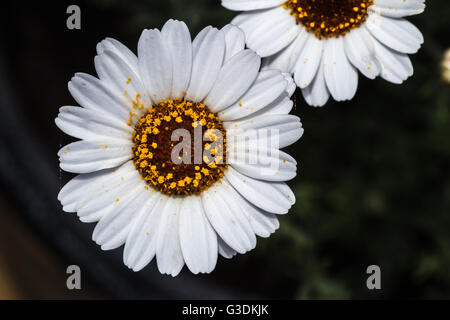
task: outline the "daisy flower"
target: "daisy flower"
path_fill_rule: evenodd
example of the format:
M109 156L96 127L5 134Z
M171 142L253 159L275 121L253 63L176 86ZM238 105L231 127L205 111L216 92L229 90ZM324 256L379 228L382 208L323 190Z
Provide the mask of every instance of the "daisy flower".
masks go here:
M231 10L244 11L231 22L245 31L247 46L264 58L264 65L294 74L295 83L300 88L307 103L313 106L322 106L328 101L330 94L337 101L351 100L354 96L358 85L358 70L371 80L379 76L392 83L400 84L414 73L408 54L415 54L423 42L423 36L415 26L403 18L422 13L425 7L424 0L239 0L222 0L222 5Z
M159 272L176 276L186 264L192 273L210 273L215 267L219 254L227 258L254 249L257 236L267 237L279 227L277 214L286 214L295 201L294 194L285 182L296 176L296 161L280 149L293 143L301 137L303 130L299 117L288 115L294 103L290 99L295 89L294 79L278 70L260 71L261 58L253 51L245 48L244 34L238 27L227 25L221 30L209 26L202 30L192 42L188 27L182 22L169 20L161 30L144 30L139 40L137 56L118 41L108 38L98 44L95 66L99 78L78 72L68 84L69 91L79 105L61 107L55 122L62 131L80 140L63 147L58 153L61 169L78 174L61 189L58 197L65 212L76 212L82 222L97 222L92 239L106 251L124 245L123 262L131 269L139 271L155 258ZM272 131L274 144L259 144L264 140L247 133ZM188 141L178 150L180 138L188 134ZM191 137L199 133L200 137L191 144ZM200 161L195 161L199 149ZM249 156L257 161L246 161Z

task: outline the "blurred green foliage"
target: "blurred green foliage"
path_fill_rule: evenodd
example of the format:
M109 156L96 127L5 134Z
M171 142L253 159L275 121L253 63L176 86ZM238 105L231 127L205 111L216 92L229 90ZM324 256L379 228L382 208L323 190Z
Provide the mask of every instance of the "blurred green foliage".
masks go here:
M298 178L290 182L298 201L288 215L280 217L281 228L268 239L260 239L257 248L248 254L234 258L232 262L221 260L212 276L220 283L240 290L274 298L338 299L355 298L450 298L450 177L449 173L450 147L450 85L442 83L440 65L444 50L450 46L450 2L446 0L428 1L428 6L424 14L409 18L424 34L425 44L417 55L411 56L416 73L401 86L390 84L381 79L373 81L361 77L357 95L351 102L339 103L330 100L324 108L315 109L306 105L300 92L296 92L297 106L293 112L301 117L305 128L305 136L288 150L299 162ZM221 7L219 0L168 0L164 1L112 0L95 0L93 5L119 13L122 33L111 35L126 43L134 43L143 28L161 28L167 19L172 18L185 21L194 35L206 25L223 26L236 14ZM382 291L369 291L366 287L366 267L372 264L380 265L382 272Z

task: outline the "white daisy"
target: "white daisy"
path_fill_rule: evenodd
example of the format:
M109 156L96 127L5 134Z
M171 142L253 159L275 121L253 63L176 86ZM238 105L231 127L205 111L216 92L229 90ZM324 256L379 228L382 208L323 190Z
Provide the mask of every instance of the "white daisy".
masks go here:
M422 13L425 7L424 0L222 0L223 6L231 10L244 11L231 22L242 28L246 35L247 46L264 58L263 65L293 73L297 86L302 89L303 96L310 105L321 106L327 102L330 95L337 101L351 100L354 96L358 85L358 70L368 78L373 79L379 76L392 83L400 84L414 73L408 54L416 53L423 42L423 37L420 31L403 17Z
M55 122L62 131L81 140L68 145L59 150L60 166L65 171L79 174L64 186L58 196L65 212L76 212L82 222L97 222L92 238L106 251L125 244L123 259L125 264L135 271L142 270L155 256L159 272L176 276L185 264L194 273L209 273L215 268L218 253L227 258L254 249L257 236L267 237L279 227L276 214L286 214L295 201L294 194L284 182L296 176L296 160L278 149L297 141L303 133L299 117L288 114L294 104L290 99L296 87L291 77L276 70L260 71L260 56L245 47L244 34L238 27L227 25L221 30L210 27L203 29L192 42L187 26L182 22L169 20L161 30L144 30L139 40L137 57L118 41L109 38L98 43L95 64L98 78L79 72L69 82L69 91L81 107L63 106ZM210 150L215 157L200 159L200 163L174 163L172 152L176 146L170 134L180 128L195 135L196 128L215 129L218 134L211 134L209 142L202 141L200 151ZM274 130L279 145L271 149L269 155L259 152L250 154L249 141L254 144L261 139L241 141L248 131ZM218 141L221 134L226 148L221 161L213 144ZM251 163L244 159L248 156L256 157L258 161ZM182 152L177 154L179 159L186 155ZM258 151L268 146L259 146Z

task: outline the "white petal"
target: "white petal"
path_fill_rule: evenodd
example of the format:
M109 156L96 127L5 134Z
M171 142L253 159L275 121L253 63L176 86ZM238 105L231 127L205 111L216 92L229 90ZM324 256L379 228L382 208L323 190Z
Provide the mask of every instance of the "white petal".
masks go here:
M218 236L218 253L222 256L227 259L230 259L237 254L237 252L229 246L227 245L225 241Z
M267 57L276 53L288 46L297 36L301 30L296 23L295 18L290 15L288 10L287 10L279 6L272 9L255 12L253 16L249 16L249 19L241 19L239 16L232 21L232 23L237 25L244 30L246 37L246 42L248 47L253 50L262 57Z
M188 28L184 22L176 21L169 19L162 29L161 34L171 55L172 64L173 78L171 93L171 98L180 99L184 96L190 81L192 65L192 48L191 37Z
M60 107L58 116L55 120L56 125L65 133L74 137L87 140L94 139L109 137L125 139L131 139L133 128L127 125L122 121L119 121L105 113L78 107L68 106Z
M394 18L399 18L419 14L423 12L425 8L425 0L375 0L373 5L369 7L370 10L382 15Z
M78 210L86 204L93 195L92 199L96 199L101 193L105 193L110 187L120 185L125 176L128 180L128 176L137 176L138 174L134 167L133 161L129 161L118 168L111 169L107 169L87 174L79 175L69 181L60 191L58 195L58 199L63 206L63 210L67 212L74 212Z
M286 91L289 97L291 97L294 93L297 87L293 78L292 79L292 75L290 73L284 72L283 75L288 83L288 85L286 89Z
M268 237L279 228L279 222L277 217L275 214L269 213L256 207L246 200L241 197L237 200L241 208L246 215L255 234L264 238Z
M265 13L271 9L261 9L263 10L246 11L241 13L234 17L230 24L238 26L245 32L243 33L247 32L239 26L244 23L248 24L253 20L257 20L262 21L261 17L261 13Z
M296 176L296 160L284 152L276 149L258 148L256 145L255 148L242 148L230 146L229 150L227 150L227 162L236 170L243 174L256 179L270 181L286 181L292 179Z
M273 233L278 229L280 225L278 219L278 217L274 214L263 212L261 210L253 212L255 213L252 216L251 224L254 231L258 236L265 238L269 237Z
M259 73L253 85L237 102L222 112L219 113L220 120L227 121L242 118L263 108L272 102L282 94L287 89L287 82L279 70L267 70Z
M300 88L304 88L308 86L314 78L317 72L322 57L324 44L325 41L318 39L314 35L308 34L308 39L306 43L297 60L294 70L294 78L296 83Z
M220 29L224 32L226 45L225 52L225 61L229 60L232 57L236 54L245 49L245 35L243 31L238 27L231 24L229 24Z
M373 43L372 37L365 27L355 29L344 36L344 41L345 51L348 58L353 65L360 70L360 72L370 79L374 79L378 76L380 71L375 58Z
M132 108L128 103L127 98L120 92L113 92L110 88L105 85L105 83L94 77L83 73L77 73L68 84L68 88L71 94L80 105L88 109L106 113L110 116L125 122L129 119L129 112Z
M77 214L82 222L94 222L108 215L115 210L117 204L122 199L124 195L128 194L130 190L138 187L145 188L145 184L135 170L131 173L126 172L121 176L116 176L118 175L108 177L100 187L98 181L87 188L92 191L91 192L78 200L77 203ZM116 184L112 184L115 180Z
M102 54L105 50L113 52L117 55L132 69L134 73L139 74L138 60L135 54L124 45L118 41L112 38L107 38L97 44L97 54Z
M342 38L331 38L326 41L325 51L323 57L325 81L331 94L336 101L340 101L349 100L353 98L356 92L358 84L358 74L355 68L351 65L346 56L344 48L344 43Z
M159 225L163 212L165 206L168 201L168 197L159 193L149 199L134 221L126 241L123 255L124 264L135 271L139 271L143 268L152 260L156 253Z
M77 214L80 220L85 223L90 223L99 221L110 215L114 212L116 207L113 205L117 204L118 199L123 199L123 195L125 194L136 185L138 185L140 181L136 181L134 185L130 184L124 184L118 187L114 188L108 193L103 189L103 193L96 192L99 194L99 198L94 199L90 197L86 200L82 200L87 204L78 208Z
M142 78L148 93L153 102L158 103L166 99L170 98L172 87L173 75L172 56L159 30L154 29L152 30L144 30L142 33L138 43L138 60Z
M233 139L245 141L245 139L252 141L258 141L258 143L265 144L271 148L283 148L297 141L302 136L304 131L299 117L293 115L285 114L274 115L272 114L264 114L255 117L251 117L242 121L237 121L223 122L224 126L227 131L227 141ZM236 139L232 137L236 135Z
M194 54L192 72L190 84L187 91L186 99L197 102L204 99L213 87L218 76L224 60L225 50L225 37L223 32L210 27L203 29L193 41Z
M260 0L256 1L252 0L222 0L222 5L226 8L231 10L242 11L250 10L263 9L278 6L285 2L287 0Z
M199 50L201 45L203 44L203 42L211 32L211 31L216 30L216 29L211 26L208 26L206 27L200 31L194 39L192 44L193 50L193 57L195 57L195 56Z
M75 142L61 148L58 153L61 169L69 172L78 173L87 173L103 169L117 167L133 157L131 150L133 142L129 141L109 138L109 139L84 140Z
M272 115L281 114L288 114L292 109L294 103L291 98L297 87L290 74L283 73L283 75L288 84L286 90L274 100L267 105L256 111L254 107L246 108L247 111L249 108L252 113L244 117L239 117L239 121L246 120L263 115L267 115L274 114ZM267 91L272 91L272 88L268 88ZM219 114L219 119L222 119L221 114ZM275 71L268 69L264 71ZM260 94L263 96L265 94ZM272 99L267 99L268 101Z
M220 72L215 84L206 98L204 102L212 112L217 112L231 105L248 90L255 80L259 70L261 61L260 57L252 51L247 49L238 53L225 63Z
M145 189L143 185L139 184L134 188L130 188L116 201L112 205L112 210L99 221L96 226L93 233L93 240L99 245L101 245L103 250L109 250L114 249L124 244L129 233L130 227L135 216L143 206L148 199L151 192Z
M381 77L386 80L393 83L397 84L401 84L405 80L413 74L413 67L408 55L397 52L385 46L377 41L374 41L375 53L377 59L381 67Z
M285 72L293 73L298 60L299 60L300 55L303 50L306 43L309 38L309 33L302 27L300 32L294 41L288 46L284 49L278 53L271 56L263 60L263 68L270 68L277 69L281 70Z
M420 31L413 24L406 20L402 19L394 19L373 14L368 17L366 24L365 24L374 37L378 39L383 44L399 52L412 54L417 52L423 42L423 37Z
M217 237L216 233L210 224L206 216L201 202L201 198L197 196L189 196L184 199L179 212L179 222L180 242L183 255L186 264L190 271L195 274L200 273L208 273L215 269L217 260L218 250Z
M135 101L134 106L136 110L141 103L146 107L150 107L151 103L138 72L137 74L119 55L117 55L114 51L104 50L101 54L95 57L95 67L100 79L110 87L112 91L117 93L117 95L122 96L122 98L128 106L133 106L133 101Z
M254 114L255 116L262 115L270 115L285 114L289 114L292 109L294 105L294 103L290 98L288 94L288 93L284 94L283 94L273 102L267 106L259 112Z
M235 200L236 196L239 196L230 184L226 180L222 180L221 183L217 183L205 191L201 194L203 206L207 217L213 227L220 237L233 249L240 253L244 253L254 248L256 244L256 237L248 221Z
M157 234L158 234L157 239L156 254L158 270L163 274L167 274L175 276L180 272L184 264L184 261L181 249L179 235L179 214L181 206L181 198L169 197L167 202L161 214L161 219L158 227Z
M295 196L293 192L289 186L285 183L283 182L279 182L281 183L273 183L272 186L280 192L282 193L283 197L285 197L290 204L293 205L295 204L296 200Z
M263 114L267 115L272 114L288 114L293 109L294 103L291 98L297 88L297 87L290 73L283 73L283 75L288 84L286 90L279 97L263 108L247 117L249 119L252 117L256 117Z
M281 183L275 182L266 182L258 180L242 175L231 167L228 167L225 173L225 176L232 185L243 197L254 205L268 212L278 214L284 214L288 212L292 204L285 194L282 193L276 186Z
M310 85L302 90L303 97L308 104L312 106L319 107L325 105L329 98L330 94L327 88L325 80L324 71L324 63L321 61L319 69L314 79Z

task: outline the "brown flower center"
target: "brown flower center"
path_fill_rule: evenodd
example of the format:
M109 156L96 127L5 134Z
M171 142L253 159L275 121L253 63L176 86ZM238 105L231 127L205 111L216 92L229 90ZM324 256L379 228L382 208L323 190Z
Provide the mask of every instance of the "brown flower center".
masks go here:
M317 38L321 39L341 36L358 27L366 21L368 15L367 8L373 4L373 0L289 0L282 5L285 9L290 10L290 14L295 17L297 23L301 23L308 31L314 33Z
M167 100L148 109L147 113L138 120L133 136L134 148L133 146L134 163L144 180L152 187L166 194L188 195L197 194L204 190L223 177L226 168L225 155L226 132L222 124L218 119L217 115L209 111L205 105L184 100Z

